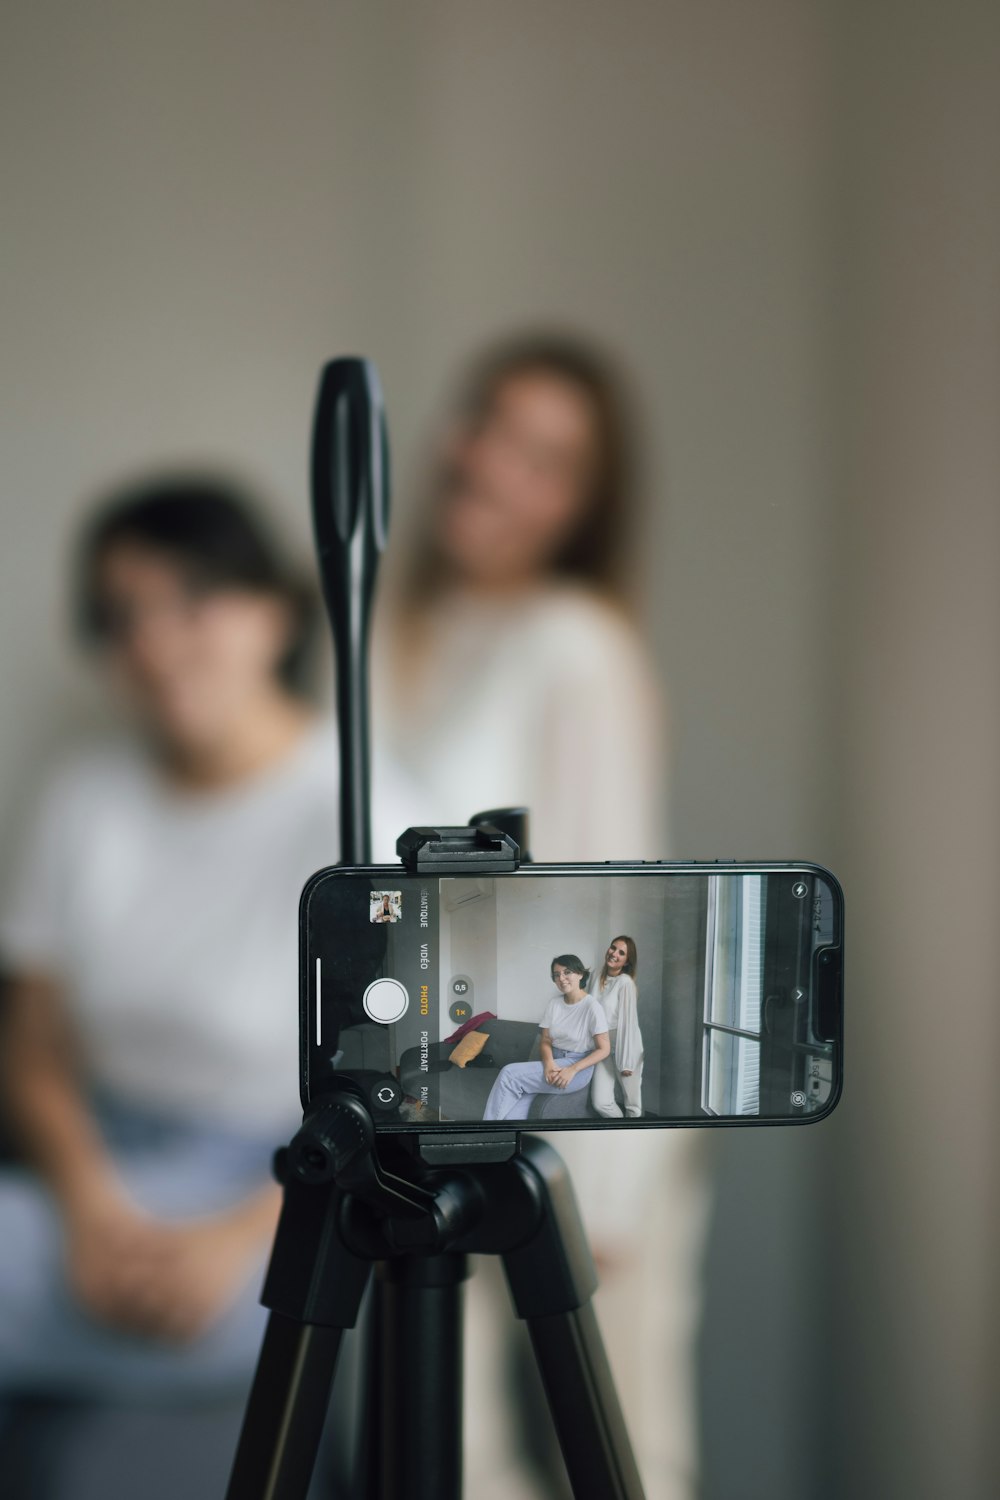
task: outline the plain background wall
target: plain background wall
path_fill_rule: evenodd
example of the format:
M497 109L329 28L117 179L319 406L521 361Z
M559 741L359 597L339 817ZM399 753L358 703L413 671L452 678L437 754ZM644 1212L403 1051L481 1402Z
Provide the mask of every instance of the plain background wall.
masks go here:
M497 912L495 961L497 966L499 1015L537 1024L549 1000L558 994L548 969L555 953L576 953L585 965L591 964L607 920L609 897L591 881L553 878L544 882L493 884Z
M987 1L627 0L622 3L265 3L8 0L0 88L4 153L4 387L0 815L9 832L48 753L100 708L62 638L64 550L89 491L129 470L178 457L233 464L276 492L290 533L305 542L307 441L316 369L331 353L357 349L378 359L390 404L401 492L456 362L484 337L540 318L581 324L628 356L651 444L644 543L634 578L672 703L675 855L812 856L842 869L851 907L849 1085L840 1114L819 1132L729 1133L718 1144L719 1203L713 1231L702 1372L708 1500L838 1495L974 1500L988 1491L996 1373L986 1354L997 1250L996 1177L988 1172L998 1028L991 934L997 908L997 483L1000 22Z
M994 935L1000 900L1000 578L1000 8L987 4L941 5L888 3L842 15L837 44L847 78L837 297L844 320L840 339L838 493L842 520L843 729L837 858L852 896L851 1106L829 1132L837 1207L837 1301L851 1319L851 1338L839 1343L841 1423L850 1440L837 1446L841 1493L978 1497L996 1488L998 1192L994 1078L1000 1028Z

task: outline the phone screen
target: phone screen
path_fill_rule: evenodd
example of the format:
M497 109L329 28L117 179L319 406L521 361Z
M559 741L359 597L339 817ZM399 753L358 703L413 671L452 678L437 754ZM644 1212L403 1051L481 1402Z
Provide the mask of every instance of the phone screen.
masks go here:
M841 1062L842 897L835 879L816 867L716 871L656 867L530 867L505 876L416 877L396 868L322 871L307 887L302 902L302 1085L305 1104L348 1075L365 1090L381 1130L521 1126L534 1129L809 1119L829 1112L839 1095Z

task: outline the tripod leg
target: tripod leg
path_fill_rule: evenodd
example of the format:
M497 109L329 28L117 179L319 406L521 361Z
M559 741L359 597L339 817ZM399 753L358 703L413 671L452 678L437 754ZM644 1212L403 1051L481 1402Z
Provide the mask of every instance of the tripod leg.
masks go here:
M368 1500L375 1491L380 1435L381 1388L377 1368L378 1338L375 1317L377 1309L371 1283L363 1301L355 1327L345 1332L331 1389L326 1423L321 1444L326 1470L324 1477L331 1495L338 1500Z
M324 1457L328 1460L328 1479L332 1495L338 1500L369 1500L378 1493L383 1447L382 1416L383 1404L382 1369L381 1305L373 1279L364 1297L356 1325L347 1335L341 1349L335 1379L331 1390L325 1437Z
M348 1249L341 1234L342 1195L332 1186L311 1187L291 1178L286 1184L282 1210L262 1297L263 1304L271 1309L227 1493L227 1500L305 1500L329 1401L330 1390L344 1330L354 1327L371 1266Z
M527 1325L575 1500L641 1500L643 1489L593 1309L590 1303L574 1312L526 1319Z
M539 1205L538 1229L526 1243L502 1255L517 1314L527 1325L575 1500L642 1500L643 1489L591 1301L597 1279L567 1171L557 1153L539 1137L523 1137L520 1155L513 1164Z
M299 1324L273 1311L269 1318L227 1492L227 1500L305 1500L326 1413L337 1356L343 1334L343 1329Z
M468 1272L465 1256L451 1253L426 1256L408 1256L380 1264L376 1286L381 1305L382 1437L377 1500L460 1500L462 1457L462 1329L461 1284Z

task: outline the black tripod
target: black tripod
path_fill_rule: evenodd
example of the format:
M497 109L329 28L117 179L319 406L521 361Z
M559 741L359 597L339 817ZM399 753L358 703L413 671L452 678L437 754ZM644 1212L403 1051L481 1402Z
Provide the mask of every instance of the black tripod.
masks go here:
M344 1331L355 1326L373 1265L377 1268L368 1347L367 1441L358 1442L349 1500L460 1500L462 1444L461 1288L470 1252L501 1256L517 1316L525 1320L576 1500L642 1500L643 1491L591 1304L597 1281L567 1172L557 1153L541 1140L518 1132L459 1130L415 1137L376 1136L365 1094L347 1079L310 1109L297 1136L275 1159L285 1199L262 1299L270 1315L227 1494L229 1500L305 1500ZM374 370L366 361L345 358L327 365L321 384L313 447L313 502L319 560L337 648L343 858L352 865L370 860L366 667L367 627L375 567L387 533L387 465L381 398ZM408 830L397 847L411 869L428 874L491 874L516 866L518 843L488 821L473 828Z
M440 1164L404 1177L388 1172L374 1152L371 1119L361 1101L347 1093L316 1110L283 1156L285 1202L263 1298L271 1313L228 1492L230 1500L302 1500L308 1487L344 1329L354 1326L372 1265L377 1262L375 1323L379 1333L378 1432L361 1460L354 1493L372 1500L457 1500L461 1493L461 1291L469 1252L501 1255L517 1314L526 1321L576 1500L641 1500L642 1488L590 1301L597 1282L566 1171L556 1152L536 1137L484 1141L484 1155L509 1153L505 1161ZM446 1159L450 1144L437 1137L433 1143Z

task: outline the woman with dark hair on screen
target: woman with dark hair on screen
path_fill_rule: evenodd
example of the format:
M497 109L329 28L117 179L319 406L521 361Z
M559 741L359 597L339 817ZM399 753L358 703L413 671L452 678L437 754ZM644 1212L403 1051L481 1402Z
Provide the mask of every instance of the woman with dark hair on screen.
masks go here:
M602 967L591 989L602 1005L609 1021L610 1054L595 1067L590 1102L597 1113L608 1118L622 1118L623 1110L616 1096L620 1090L624 1103L624 1116L639 1119L642 1114L641 1093L643 1046L639 1024L637 980L638 958L635 940L628 935L618 935L612 939L605 953Z
M595 1069L608 1055L609 1047L607 1018L602 1007L585 989L589 973L575 954L560 954L552 960L549 973L560 995L549 1001L540 1023L540 1060L509 1064L502 1068L488 1098L483 1120L527 1119L532 1099L541 1094L574 1093L590 1084Z
M532 853L540 860L658 859L668 855L663 800L670 779L663 733L663 696L639 632L638 473L630 388L602 349L574 333L542 332L505 340L472 363L443 424L421 503L414 508L412 542L395 553L404 565L380 624L375 725L423 789L424 818L459 824L480 808L525 804L530 809ZM588 1227L604 1267L598 1304L637 1446L656 1500L687 1500L697 1486L692 1343L705 1198L699 1151L686 1132L610 1131L559 1135ZM485 1354L469 1360L477 1407L494 1413L494 1425L470 1446L470 1488L487 1500L531 1483L522 1470L509 1474L503 1459L520 1442L515 1431L502 1436L503 1393L492 1387ZM486 1350L496 1336L484 1325L472 1348ZM485 1320L484 1298L474 1282L470 1302ZM552 1467L539 1482L542 1494L554 1492Z
M180 476L138 484L114 495L85 530L77 560L78 629L129 710L129 730L67 755L44 789L0 924L0 946L12 977L3 1046L4 1110L34 1172L0 1173L0 1404L20 1391L116 1400L188 1396L248 1380L263 1327L256 1300L262 1262L275 1225L280 1194L269 1172L271 1152L297 1123L296 901L306 877L338 856L335 736L304 697L313 604L237 487L220 480ZM378 845L388 853L404 816L376 819Z

